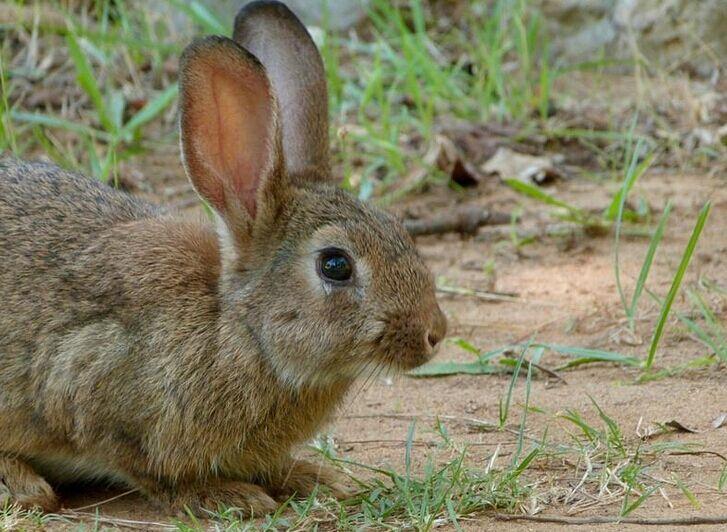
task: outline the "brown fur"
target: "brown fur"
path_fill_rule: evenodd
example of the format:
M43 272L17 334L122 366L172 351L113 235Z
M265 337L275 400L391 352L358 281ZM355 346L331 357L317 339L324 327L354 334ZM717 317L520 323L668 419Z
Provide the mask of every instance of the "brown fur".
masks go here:
M168 506L199 511L222 504L257 514L275 509L274 499L294 492L306 497L320 481L340 496L347 491L329 468L294 460L290 452L316 434L332 415L359 374L379 368L410 368L428 360L447 326L436 302L432 278L400 224L385 213L362 204L330 184L327 161L321 166L315 145L300 174L285 167L286 147L277 115L277 102L293 98L278 81L270 87L262 64L229 39L211 37L190 46L181 61L182 144L191 180L220 216L216 228L203 220L181 218L88 179L45 164L0 160L0 402L0 496L25 506L53 509L56 499L48 484L99 477L141 488L150 498ZM331 245L343 248L355 259L355 279L350 287L331 287L315 274L317 250ZM245 16L264 24L272 12L296 30L278 35L282 40L302 38L297 20L276 3L259 3ZM300 121L288 134L320 144L319 124L307 132ZM251 139L252 129L272 132L269 139L247 150L233 139ZM221 100L204 96L215 89L215 75L231 94ZM200 64L212 69L214 76L198 76ZM238 95L230 79L246 84ZM233 126L214 125L221 115ZM199 105L213 106L207 114Z

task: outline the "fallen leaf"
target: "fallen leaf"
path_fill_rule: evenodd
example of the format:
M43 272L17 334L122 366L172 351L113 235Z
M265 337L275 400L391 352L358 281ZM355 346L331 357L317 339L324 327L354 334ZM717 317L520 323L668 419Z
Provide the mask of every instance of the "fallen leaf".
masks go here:
M673 432L699 433L696 429L690 428L675 420L673 420L663 423L652 423L642 429L640 420L636 431L637 435L643 440L647 440L651 438Z
M695 429L686 426L679 422L680 421L672 420L663 424L666 426L674 429L678 432L696 433L700 432Z
M442 171L449 175L451 180L462 186L476 186L481 180L482 176L475 166L465 160L461 152L456 146L451 139L443 135L435 135L432 145L424 157L424 162L431 166L435 166Z
M515 179L530 184L540 185L557 178L562 177L562 173L555 165L550 157L522 154L501 146L492 157L482 165L482 171L489 174L497 174L502 179Z
M717 429L724 426L727 426L727 413L722 413L716 417L712 422L712 428Z
M423 164L414 166L406 176L397 184L396 188L405 189L411 189L423 182L430 173L433 166L448 175L452 181L462 186L475 186L482 180L482 174L474 165L465 160L461 152L449 138L443 135L435 135L426 153L422 158Z

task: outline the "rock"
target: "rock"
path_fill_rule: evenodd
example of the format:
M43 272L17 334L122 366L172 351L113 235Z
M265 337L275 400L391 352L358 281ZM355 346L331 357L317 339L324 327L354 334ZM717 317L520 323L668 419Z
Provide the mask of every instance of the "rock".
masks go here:
M369 0L282 0L307 26L322 27L326 25L332 30L337 31L344 30L355 25L365 17ZM239 9L251 0L205 0L211 9L220 15L225 20L232 20Z
M604 51L605 57L628 60L641 55L648 60L665 67L681 66L705 77L724 67L724 59L727 55L727 5L724 0L593 0L582 1L568 0L535 0L531 3L543 14L547 31L553 42L551 49L558 60L565 63L575 63L592 59Z

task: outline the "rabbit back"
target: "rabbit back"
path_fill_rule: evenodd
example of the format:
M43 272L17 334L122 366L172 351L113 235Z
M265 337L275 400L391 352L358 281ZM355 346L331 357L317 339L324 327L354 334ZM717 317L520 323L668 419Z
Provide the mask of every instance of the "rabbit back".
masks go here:
M42 356L53 350L51 339L61 337L69 327L78 325L80 310L87 295L79 292L79 284L71 272L100 235L118 225L157 215L157 208L100 183L49 164L0 159L0 299L3 307L0 314L0 433L4 434L3 448L9 447L11 441L24 445L30 445L32 432L48 434L49 430L40 412L39 400L50 368ZM106 273L99 270L96 275L100 277Z

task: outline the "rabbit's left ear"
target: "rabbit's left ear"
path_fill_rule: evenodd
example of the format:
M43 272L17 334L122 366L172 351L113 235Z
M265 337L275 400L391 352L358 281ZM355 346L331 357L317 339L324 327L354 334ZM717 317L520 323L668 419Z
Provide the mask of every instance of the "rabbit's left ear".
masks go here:
M187 172L196 189L222 217L230 228L239 235L249 234L261 211L271 204L283 185L283 160L275 97L264 69L257 59L233 41L223 37L207 37L190 44L182 55L180 67L180 123L182 151Z
M283 3L275 1L254 1L243 7L235 18L233 39L260 60L266 70L277 98L281 116L283 149L287 173L292 176L301 176L308 179L330 179L327 82L321 55L304 25Z

